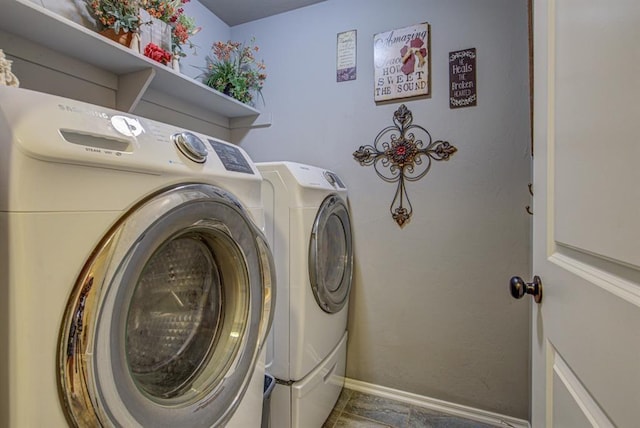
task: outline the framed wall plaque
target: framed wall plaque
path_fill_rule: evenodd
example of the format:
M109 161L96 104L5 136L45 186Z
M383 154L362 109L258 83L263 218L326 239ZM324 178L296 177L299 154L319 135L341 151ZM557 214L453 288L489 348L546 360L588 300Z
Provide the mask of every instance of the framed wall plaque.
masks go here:
M337 82L356 80L356 56L357 34L356 30L351 30L337 34L337 48L336 71L336 76Z
M428 23L422 23L412 26L376 34L374 38L374 98L375 102L430 95L430 28Z
M476 81L476 48L469 49L451 52L449 54L450 98L450 109L474 106L477 104Z

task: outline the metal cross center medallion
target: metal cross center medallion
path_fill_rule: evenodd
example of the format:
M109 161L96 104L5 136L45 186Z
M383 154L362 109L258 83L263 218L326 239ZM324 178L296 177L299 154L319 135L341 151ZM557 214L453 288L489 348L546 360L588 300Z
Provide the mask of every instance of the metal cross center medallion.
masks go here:
M412 206L406 191L405 181L416 181L425 176L430 169L433 160L439 161L448 160L458 149L445 141L433 141L428 131L423 127L412 124L412 114L403 103L394 113L393 120L394 124L383 129L376 137L373 145L360 146L358 150L353 153L354 158L363 166L373 165L376 172L385 182L398 182L398 186L393 200L390 207L391 215L398 225L402 228L410 219L413 212ZM417 138L415 134L426 136L424 140Z

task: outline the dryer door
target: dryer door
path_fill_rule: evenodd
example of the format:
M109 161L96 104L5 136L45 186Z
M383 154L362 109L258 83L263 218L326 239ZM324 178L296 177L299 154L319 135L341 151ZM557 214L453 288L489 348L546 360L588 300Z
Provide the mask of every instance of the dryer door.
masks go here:
M69 416L76 426L166 427L193 426L221 426L231 417L246 390L271 321L274 274L272 258L264 237L232 195L216 187L205 185L185 185L155 195L131 210L108 235L85 266L69 302L62 328L59 355L60 379Z
M319 306L327 313L334 313L340 311L347 302L351 287L353 258L351 228L350 219L347 207L342 199L337 195L333 194L325 198L319 209L313 225L310 242L309 257L309 269L310 281L314 296Z

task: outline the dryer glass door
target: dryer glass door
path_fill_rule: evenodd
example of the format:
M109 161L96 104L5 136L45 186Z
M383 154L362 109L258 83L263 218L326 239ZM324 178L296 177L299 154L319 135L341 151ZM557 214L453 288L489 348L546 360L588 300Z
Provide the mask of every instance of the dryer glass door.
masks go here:
M107 237L85 268L73 293L63 328L60 353L61 377L70 416L80 426L174 427L179 426L221 426L232 416L247 388L271 320L273 261L263 236L233 196L213 186L190 185L172 189L152 197L127 214Z
M319 209L312 229L309 252L309 269L310 281L314 296L319 306L327 313L334 313L340 311L347 302L351 286L353 258L351 228L348 210L343 200L337 195L330 195L324 200Z

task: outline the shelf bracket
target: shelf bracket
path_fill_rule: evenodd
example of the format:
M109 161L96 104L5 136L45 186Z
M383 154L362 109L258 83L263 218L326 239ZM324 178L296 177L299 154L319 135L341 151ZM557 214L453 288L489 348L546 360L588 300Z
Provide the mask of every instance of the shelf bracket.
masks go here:
M152 68L147 68L141 70L118 76L118 89L116 95L116 107L118 110L131 113L135 108L157 72Z

